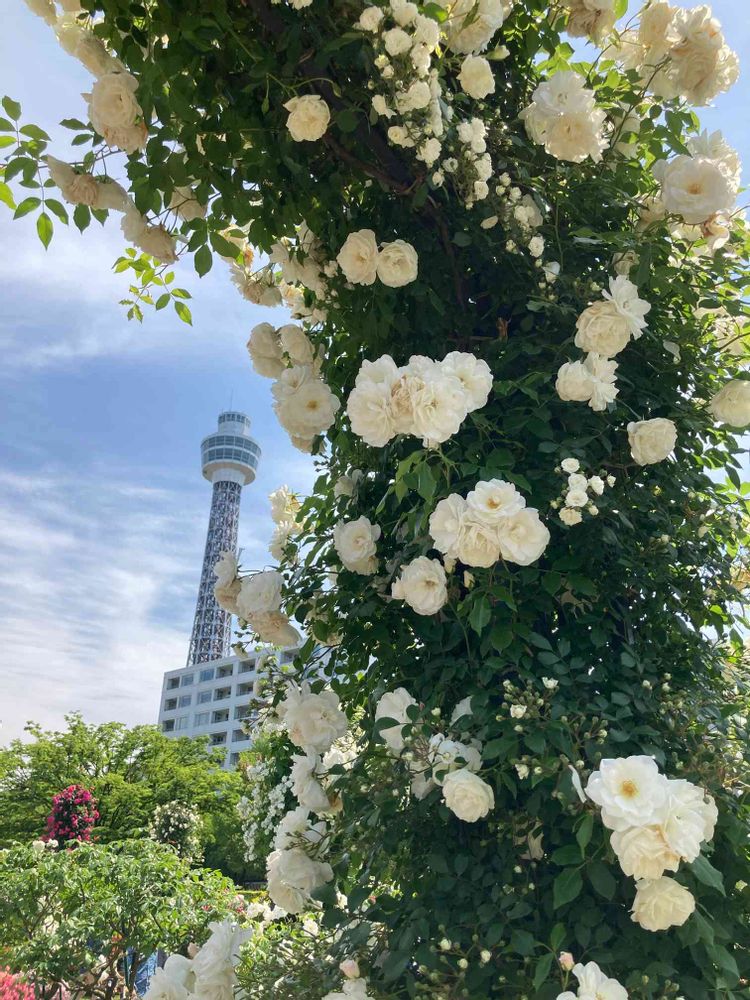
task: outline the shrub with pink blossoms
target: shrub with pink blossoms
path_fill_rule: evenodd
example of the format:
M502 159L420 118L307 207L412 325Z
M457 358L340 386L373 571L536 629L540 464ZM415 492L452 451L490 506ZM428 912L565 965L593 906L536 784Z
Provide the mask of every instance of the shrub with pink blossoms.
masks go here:
M47 819L47 839L57 841L59 845L64 846L76 842L90 842L93 828L100 815L97 809L97 803L91 792L81 785L72 784L53 797L52 810Z
M0 1000L34 1000L34 989L7 968L4 969L0 968Z

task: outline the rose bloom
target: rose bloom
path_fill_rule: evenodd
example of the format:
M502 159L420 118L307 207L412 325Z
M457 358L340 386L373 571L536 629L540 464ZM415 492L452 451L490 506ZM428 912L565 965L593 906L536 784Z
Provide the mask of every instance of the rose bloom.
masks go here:
M640 465L654 464L663 461L675 448L677 437L677 430L673 421L665 418L655 418L650 420L635 422L630 422L627 426L628 437L633 459Z
M665 870L677 872L680 862L680 855L671 850L658 826L643 826L612 832L611 843L624 873L637 879L653 879L661 877Z
M591 398L594 386L592 376L582 361L567 362L562 365L558 372L555 388L561 400L568 401L588 402Z
M261 641L280 647L296 646L299 642L300 636L296 629L291 625L288 617L282 613L277 611L255 613L248 622L258 636Z
M744 427L750 424L750 382L742 380L731 380L712 398L709 404L709 409L716 420L736 427Z
M441 370L446 374L458 379L464 389L466 410L470 412L483 407L487 402L493 383L492 373L487 362L470 353L453 351L449 353L440 364Z
M238 602L242 618L248 619L255 614L279 610L281 603L281 588L284 580L281 574L274 570L268 570L256 574L243 580Z
M627 319L620 314L617 308L611 301L601 300L588 307L577 319L575 342L576 346L587 352L594 352L606 358L610 358L621 352L627 345L630 339L630 327Z
M499 479L494 479L487 481L481 481L477 483L473 491L469 492L466 499L467 506L482 515L488 523L499 524L506 518L519 512L525 507L525 501L514 485Z
M391 387L386 383L370 381L356 385L350 394L347 403L347 412L353 433L364 440L369 446L382 447L392 439L395 433L391 410Z
M634 755L626 758L608 759L602 760L597 771L592 773L586 787L586 795L602 808L602 820L605 826L611 830L622 831L630 827L650 825L657 822L658 810L667 802L668 788L667 779L659 771L653 758L645 755Z
M340 402L327 385L320 379L305 377L295 391L281 396L273 405L279 421L292 437L310 440L316 435L324 432L331 426L340 407Z
M299 688L290 685L287 695L283 704L283 720L292 743L308 751L319 753L327 751L336 740L348 731L348 721L346 715L341 711L339 697L332 690L325 690L318 694L311 693L308 684Z
M729 181L718 163L704 156L694 156L678 155L668 163L661 161L654 167L654 172L662 187L661 198L667 212L680 216L687 224L698 225L707 222L715 214L724 212L731 213L735 204L735 194Z
M601 161L603 152L607 144L602 132L602 127L606 119L606 113L597 107L583 111L567 112L555 118L545 130L545 138L544 145L547 152L557 159L569 162L579 163L590 157L596 164Z
M466 506L462 514L456 548L457 558L463 563L469 566L487 568L493 565L499 560L501 552L501 545L496 526L488 523L482 515Z
M377 278L378 253L377 241L373 230L365 229L351 233L340 250L336 259L347 280L354 284L372 285Z
M256 373L265 377L276 378L285 370L280 342L277 331L270 323L265 322L255 326L252 330L246 346Z
M330 111L326 102L319 95L306 95L293 98L284 104L284 108L289 112L287 127L293 139L298 142L305 141L315 141L321 138L327 130L330 120Z
M370 522L368 518L363 516L353 521L340 521L335 525L333 535L334 547L345 568L364 575L374 572L373 561L376 557L376 544L381 535L381 527Z
M475 822L485 817L494 806L494 795L492 787L467 768L461 768L446 775L443 782L443 793L445 804L458 818L466 822Z
M401 687L392 692L387 692L379 699L375 712L375 722L383 718L395 720L397 724L380 730L381 735L392 753L399 756L405 745L403 734L403 727L410 722L407 712L407 708L418 705L405 688Z
M711 796L706 794L703 789L683 779L673 779L668 781L668 799L658 816L661 832L670 849L689 864L699 856L702 843L712 840L718 816L718 812L715 802Z
M389 287L396 288L401 287L412 282L416 279L418 271L418 258L414 247L402 240L397 240L393 242L384 244L377 258L377 275L381 282Z
M293 848L287 851L273 851L267 859L267 869L268 891L273 902L289 913L299 913L304 907L311 891L333 879L333 872L329 864L312 860L301 848Z
M459 82L465 93L476 99L483 99L495 91L495 81L489 61L483 57L470 55L463 61L459 77Z
M438 560L420 556L402 568L399 578L394 582L391 592L394 598L403 600L420 615L431 615L437 613L448 600L445 569Z
M663 876L656 879L643 879L636 883L636 894L632 910L632 919L645 929L654 932L683 925L695 909L695 900L692 894L672 878Z
M587 37L595 41L600 42L612 31L617 19L614 7L614 0L565 0L565 6L568 11L568 19L565 30L571 37Z
M628 992L618 981L606 976L595 962L590 962L584 965L579 963L573 966L572 970L579 983L579 988L577 994L567 991L558 995L557 1000L612 1000L628 1000ZM560 962L564 969L568 968L568 953L561 953ZM565 964L562 960L565 955Z
M445 555L452 558L457 558L459 540L464 515L467 509L467 501L458 494L452 494L439 502L429 520L429 530L436 548Z
M499 538L501 555L504 559L522 566L529 565L540 557L549 543L550 533L540 519L537 510L530 508L524 508L503 521L499 527Z
M103 136L106 129L125 129L133 126L142 115L142 110L136 98L138 83L132 73L106 73L96 81L89 97L89 112L92 124L99 134Z

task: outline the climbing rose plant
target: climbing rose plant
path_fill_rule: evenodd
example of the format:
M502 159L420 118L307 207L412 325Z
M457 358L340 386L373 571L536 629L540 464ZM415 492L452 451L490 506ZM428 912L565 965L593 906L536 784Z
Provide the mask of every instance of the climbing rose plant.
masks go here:
M56 219L121 225L128 247L115 269L131 276L128 314L140 319L146 305L191 317L171 268L227 266L238 292L257 307L286 306L278 321L270 311L249 331L249 361L271 384L275 413L294 446L315 456L319 474L309 498L283 488L272 496L274 567L248 573L229 552L216 565L216 596L242 623L242 640L292 645L308 630L294 677L270 669L263 682L267 724L283 730L295 749L289 773L296 806L279 820L266 866L270 896L289 915L321 911L309 948L290 921L289 943L251 949L236 975L248 991L270 981L277 996L495 998L741 998L750 972L746 619L748 489L740 478L740 432L750 424L747 231L738 203L741 162L722 134L702 131L696 112L736 83L739 63L708 6L681 9L657 0L629 13L626 0L388 0L213 0L83 0L79 3L26 0L92 74L91 92L63 125L74 132L70 162L47 156L48 135L5 98L3 200L20 216L34 213L45 245Z

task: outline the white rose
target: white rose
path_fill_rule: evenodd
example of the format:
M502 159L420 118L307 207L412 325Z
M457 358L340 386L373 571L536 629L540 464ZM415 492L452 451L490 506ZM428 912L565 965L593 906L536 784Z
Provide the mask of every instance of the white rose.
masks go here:
M220 553L220 559L214 564L213 571L217 578L216 583L221 586L225 586L231 584L236 579L238 571L238 564L237 559L234 553L230 551L224 551Z
M750 382L741 380L731 380L712 398L709 404L709 409L716 420L736 427L744 427L750 424Z
M142 110L136 98L138 83L135 77L126 72L124 73L108 73L99 78L94 84L89 99L89 113L92 124L98 133L106 138L105 132L110 129L127 129L135 125L137 120L142 116Z
M658 826L643 826L612 832L611 843L624 873L636 879L653 879L661 877L666 870L677 872L680 862L680 855L671 850Z
M381 528L371 523L368 518L363 516L353 521L340 521L335 525L333 535L334 546L343 566L351 571L365 575L371 575L377 567L376 550L376 544L381 535Z
M582 521L582 515L580 510L566 507L561 510L559 515L560 519L566 526L571 527L581 523Z
M485 518L467 506L462 514L456 549L456 555L459 560L468 566L487 568L493 565L499 560L501 552L501 545L495 525L489 524ZM509 518L507 524L513 519Z
M490 63L483 57L470 55L463 61L459 77L459 82L463 90L470 96L476 99L482 99L495 92L495 82Z
M247 345L247 349L256 372L264 377L277 378L285 369L280 342L276 329L270 324L265 322L255 326L252 330Z
M41 18L49 25L54 26L57 19L57 11L54 3L50 0L24 0L27 7L32 13Z
M731 214L735 203L735 194L729 181L717 162L702 156L679 155L667 164L660 162L654 170L662 186L661 196L666 212L680 216L687 224L698 225L704 223L717 213L726 212Z
M567 362L562 365L558 372L555 388L561 400L566 401L577 401L582 402L590 400L593 392L593 380L590 373L581 360L573 362Z
M284 354L288 355L293 364L313 366L316 360L314 347L302 328L295 324L286 324L277 331L281 347Z
M665 418L655 418L650 420L635 422L630 422L627 426L628 437L632 456L635 462L641 465L655 464L664 460L674 449L677 439L677 431L674 422Z
M718 816L718 810L712 797L707 795L701 788L683 779L673 779L668 781L668 798L658 817L661 834L671 850L679 857L688 862L694 861L700 853L702 843L712 840Z
M577 319L575 342L576 346L587 352L594 352L604 357L613 357L626 347L630 339L630 330L628 322L618 311L611 301L601 300L588 307Z
M455 725L461 717L468 717L473 715L471 704L472 700L472 696L467 696L457 703L452 713L450 721L451 725Z
M617 16L614 6L614 0L565 0L565 6L568 11L568 19L565 30L573 37L587 37L595 41L600 42L611 32L617 20Z
M399 578L393 584L391 593L394 598L403 600L420 615L431 615L436 613L447 603L447 584L445 570L439 561L420 556L402 568Z
M191 221L205 218L207 213L207 206L199 202L195 196L194 190L189 185L175 188L170 203L169 207L177 212L180 218L186 221Z
M271 506L271 516L273 521L277 524L285 522L294 521L296 515L300 508L300 503L297 497L286 485L280 487L269 495L269 499Z
M557 1000L575 1000L576 995L581 1000L628 1000L628 992L617 980L607 977L595 962L585 964L574 964L572 970L579 983L579 988L577 994L565 993L558 996ZM560 955L560 963L564 969L571 964L565 952Z
M316 770L321 764L320 758L316 753L308 752L304 755L293 755L290 775L292 783L291 787L292 793L300 804L300 808L319 814L330 812L331 806L327 793L315 776ZM277 840L275 845L276 849L284 848L285 844Z
M361 29L370 32L376 32L382 20L384 13L382 9L374 6L370 6L365 8L359 18L358 25Z
M521 511L526 505L525 500L513 484L497 479L478 482L473 490L468 493L466 500L467 506L479 514L490 524L499 525L507 518Z
M341 709L338 695L329 689L317 694L312 693L308 685L304 684L300 687L290 685L285 699L279 711L292 743L312 753L325 753L337 739L348 731L348 719Z
M412 357L400 378L391 387L391 410L395 431L421 437L425 447L433 447L447 440L457 432L466 416L466 395L460 382L451 376L445 374L439 365L431 359Z
M326 102L319 95L306 95L293 98L284 104L284 108L290 112L287 121L287 127L293 139L298 142L305 141L315 141L321 138L327 130L330 120L330 111Z
M438 733L429 740L428 758L433 772L433 778L436 784L442 785L448 773L460 767L472 772L476 772L480 770L482 764L481 755L477 746L472 746L445 737L442 733Z
M669 53L670 61L665 73L669 86L667 96L683 96L690 104L705 105L720 93L727 91L739 77L739 61L736 54L727 45L719 23L706 4L688 10L677 9L671 27L676 38Z
M467 411L472 412L483 407L487 402L493 383L493 376L489 365L483 360L470 353L454 351L449 353L439 364L443 372L459 380L465 392L465 402Z
M403 726L410 723L407 709L418 704L404 688L398 688L394 691L385 693L378 702L375 712L375 722L383 718L392 719L399 724L380 729L380 734L393 754L399 755L404 748Z
M347 413L350 420L352 432L372 447L382 447L392 439L395 433L391 410L391 386L384 382L367 381L355 386L347 400Z
M312 860L300 847L285 851L275 851L267 858L267 870L268 890L272 900L289 913L300 913L309 898L310 892L328 882L333 881L333 872L329 864Z
M377 241L373 230L364 229L350 234L338 254L336 259L347 280L354 284L372 285L377 278L378 253Z
M237 601L241 588L241 582L238 578L224 584L218 582L214 584L214 596L219 606L231 614L239 617L240 613Z
M561 467L563 471L569 474L574 474L578 472L580 468L580 463L578 459L572 458L562 460Z
M695 900L692 894L673 879L665 876L656 879L645 879L637 882L635 899L632 910L632 919L645 929L654 932L683 925L695 909Z
M499 527L500 552L504 559L522 566L529 565L540 557L549 543L550 533L539 517L538 511L532 508L525 508L505 519Z
M255 613L248 622L258 636L261 642L265 642L278 647L287 647L299 645L300 640L299 634L291 624L288 617L282 613L277 611Z
M401 55L409 51L412 46L412 40L409 34L399 27L388 30L384 33L382 37L386 50L390 56L396 56Z
M397 240L393 242L384 244L377 258L377 275L381 282L389 287L396 288L401 287L412 282L416 279L418 271L418 258L415 249L408 243L402 240Z
M655 825L659 811L666 803L668 792L667 778L660 773L652 756L635 755L626 758L602 759L598 770L592 773L586 787L586 795L602 808L602 821L607 828L621 832L629 827Z
M279 421L293 438L312 439L315 435L324 433L333 422L340 407L340 402L327 385L319 378L310 378L308 369L308 377L303 378L294 392L282 392L273 405ZM294 368L283 373L284 376Z
M494 806L494 795L492 787L467 768L461 768L449 773L443 781L443 795L446 806L460 819L466 822L475 822L485 817Z
M243 580L238 600L238 605L241 617L247 619L256 614L280 610L281 603L281 589L283 582L283 577L276 571L270 570L261 572Z
M429 520L429 530L436 548L447 556L457 558L459 540L464 516L467 509L467 501L458 494L452 494L439 502Z

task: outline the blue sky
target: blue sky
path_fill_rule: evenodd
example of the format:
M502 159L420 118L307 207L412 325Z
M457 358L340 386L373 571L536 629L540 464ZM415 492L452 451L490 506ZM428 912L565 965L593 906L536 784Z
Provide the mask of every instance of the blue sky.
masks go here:
M127 280L110 269L124 245L115 221L82 235L58 225L50 251L44 252L28 219L13 223L6 211L0 211L0 358L0 713L2 742L20 733L29 718L57 727L64 713L79 708L90 721L153 722L157 714L162 672L184 663L196 596L211 488L199 475L199 440L214 429L217 413L231 405L247 412L264 453L256 482L244 493L240 535L247 565L263 565L271 529L267 494L283 482L304 491L312 482L312 462L292 448L277 425L270 405L269 382L253 374L244 346L252 326L265 318L281 325L283 313L251 306L239 296L220 266L199 282L188 263L179 267L178 280L193 293L191 329L166 312L148 315L143 325L128 323L117 300L126 294ZM18 0L9 0L0 41L0 91L22 101L25 120L39 124L61 143L52 149L64 158L66 131L54 125L63 117L85 117L81 94L92 85L89 75L59 49L51 31ZM750 165L750 136L741 125L748 112L745 74L738 85L702 116L707 126L722 129ZM743 0L715 0L713 7L744 64L750 62L750 24Z

